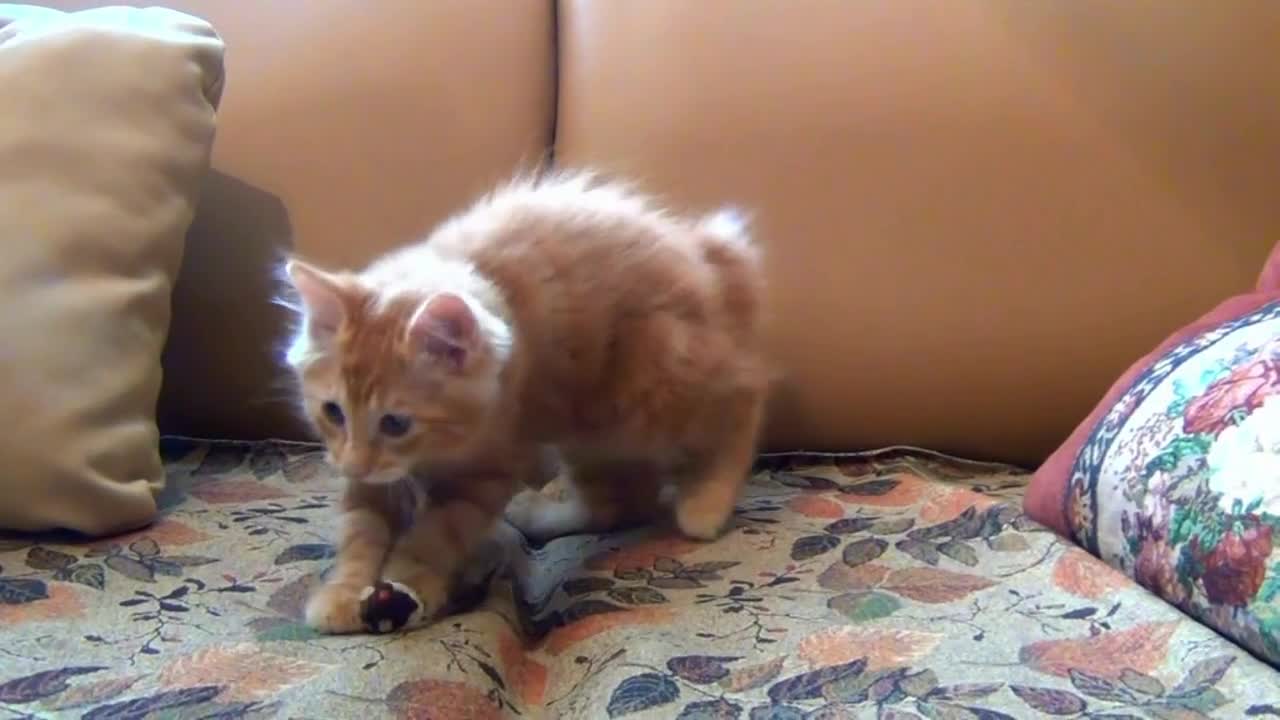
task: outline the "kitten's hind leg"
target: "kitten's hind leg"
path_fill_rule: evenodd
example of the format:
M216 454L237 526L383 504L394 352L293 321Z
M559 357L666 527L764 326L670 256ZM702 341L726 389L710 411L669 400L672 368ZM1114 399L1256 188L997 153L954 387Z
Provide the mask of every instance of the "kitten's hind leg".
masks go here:
M585 532L589 526L590 513L578 494L571 491L568 497L554 498L538 490L526 489L515 496L505 511L506 520L532 542L541 544L559 537Z
M720 433L720 444L705 450L695 463L692 470L679 479L675 504L676 523L681 532L692 539L708 541L716 539L724 530L732 516L744 485L749 478L756 451L757 440L763 418L764 406L763 392L744 398L738 405L737 412L728 416L729 422L737 423Z
M656 464L641 461L570 458L569 488L560 499L544 493L527 491L518 495L508 508L506 514L507 520L532 541L542 543L558 537L581 533L600 533L618 530L651 521L656 513L660 475Z

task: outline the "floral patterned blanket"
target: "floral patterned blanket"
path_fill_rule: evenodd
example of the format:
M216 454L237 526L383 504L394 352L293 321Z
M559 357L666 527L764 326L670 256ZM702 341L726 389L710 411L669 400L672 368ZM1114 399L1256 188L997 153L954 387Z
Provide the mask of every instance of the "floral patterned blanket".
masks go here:
M172 439L164 443L170 479L161 520L144 530L108 541L80 543L61 538L0 538L0 718L292 720L521 718L839 719L1155 718L1162 720L1280 716L1280 674L1024 517L1020 505L1026 476L1013 468L969 463L908 449L839 456L789 455L764 458L726 538L704 545L644 530L619 536L566 538L532 549L507 527L477 566L477 583L457 615L431 628L392 636L319 637L299 622L304 598L329 565L336 484L314 447L282 444L204 444Z

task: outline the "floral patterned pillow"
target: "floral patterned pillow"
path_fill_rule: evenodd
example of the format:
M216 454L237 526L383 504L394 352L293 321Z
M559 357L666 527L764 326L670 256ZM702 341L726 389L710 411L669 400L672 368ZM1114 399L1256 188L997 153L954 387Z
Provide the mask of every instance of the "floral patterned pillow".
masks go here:
M1270 292L1280 290L1280 242L1273 249L1269 257L1265 263L1264 268L1258 281L1258 291L1263 292Z
M1274 270L1270 262L1257 291L1228 300L1203 318L1175 334L1123 376L1095 411L1037 472L1026 497L1027 513L1134 578L1156 594L1275 665L1280 666L1280 288L1273 286Z

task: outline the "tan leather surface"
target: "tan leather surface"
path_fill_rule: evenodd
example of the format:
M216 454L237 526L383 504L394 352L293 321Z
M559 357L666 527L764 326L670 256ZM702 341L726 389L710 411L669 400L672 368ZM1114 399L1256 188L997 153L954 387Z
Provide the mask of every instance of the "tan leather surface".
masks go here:
M758 232L770 249L776 315L772 344L789 377L778 393L768 438L771 448L847 449L904 442L976 456L1036 462L1062 440L1123 369L1173 329L1195 318L1223 297L1251 286L1271 245L1280 237L1280 4L1229 0L1215 3L877 0L815 0L803 3L665 0L634 2L562 0L557 158L561 165L591 164L635 176L683 207L737 201L757 211Z
M299 429L274 353L280 345L283 314L268 301L274 289L268 266L290 247L325 265L360 264L394 244L412 239L516 168L542 161L552 134L554 95L553 13L549 0L399 2L390 0L174 0L165 4L208 19L227 43L227 80L210 178L192 231L175 300L173 331L165 359L167 377L159 414L165 431L222 437L293 436ZM108 4L65 0L45 4L65 8Z
M0 528L23 530L69 529L96 536L136 528L155 518L155 495L165 487L154 411L162 380L160 358L170 318L170 297L183 255L183 243L209 162L222 76L223 45L210 26L196 18L165 10L107 9L69 15L41 8L0 8L0 212L0 410L8 420L0 437Z

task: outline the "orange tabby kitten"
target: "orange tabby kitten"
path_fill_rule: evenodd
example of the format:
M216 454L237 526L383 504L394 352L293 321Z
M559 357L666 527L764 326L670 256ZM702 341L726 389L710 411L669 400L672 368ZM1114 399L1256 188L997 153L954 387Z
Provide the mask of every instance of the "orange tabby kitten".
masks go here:
M301 303L302 325L287 354L300 379L306 410L348 482L335 570L307 605L307 622L327 632L384 631L425 622L438 612L469 553L504 515L527 535L539 540L578 531L603 531L654 519L661 489L671 486L677 527L690 538L713 539L728 522L751 464L763 413L767 376L761 353L762 262L738 215L728 210L698 220L672 216L619 185L600 183L583 174L564 174L506 186L439 227L426 241L392 252L358 273L325 271L295 259L286 271ZM509 504L519 489L545 483L549 447L565 460L574 492L562 502L528 491Z

